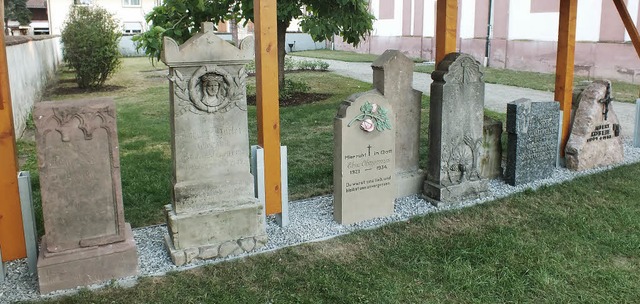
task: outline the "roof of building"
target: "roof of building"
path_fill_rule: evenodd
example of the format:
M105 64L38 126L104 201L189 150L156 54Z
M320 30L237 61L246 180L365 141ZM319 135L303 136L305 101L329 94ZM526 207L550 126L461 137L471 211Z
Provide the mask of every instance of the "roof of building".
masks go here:
M27 8L46 8L47 6L46 0L28 0L26 4Z

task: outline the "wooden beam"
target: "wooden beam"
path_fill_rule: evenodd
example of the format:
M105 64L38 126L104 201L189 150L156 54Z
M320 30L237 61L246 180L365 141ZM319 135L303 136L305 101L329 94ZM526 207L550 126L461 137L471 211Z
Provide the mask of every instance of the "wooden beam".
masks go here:
M3 28L0 32L0 245L2 252L2 260L6 261L18 259L26 257L26 250L17 176L18 167L12 109L7 61L4 31L4 1L0 0L0 24Z
M438 0L437 3L436 26L436 65L448 54L456 51L457 29L458 0Z
M572 96L574 73L575 40L577 7L577 0L560 0L560 8L557 57L556 66L555 100L560 102L560 107L563 116L562 119L563 124L562 128L561 147L561 156L564 156L564 149L569 137Z
M629 13L623 0L613 0L614 3L622 20L627 31L630 37L637 54L640 59L640 36L634 22L631 17Z
M277 24L277 9L276 0L254 0L254 10L256 45L256 85L258 140L259 145L264 149L265 173L265 191L266 211L268 215L282 212L280 150L280 132L278 78L278 63Z

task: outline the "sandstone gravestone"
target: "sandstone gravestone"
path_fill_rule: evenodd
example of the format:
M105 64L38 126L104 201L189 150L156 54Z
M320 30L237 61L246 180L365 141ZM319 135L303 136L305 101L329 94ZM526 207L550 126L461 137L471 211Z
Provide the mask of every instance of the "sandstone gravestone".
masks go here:
M615 164L623 161L624 157L623 144L621 134L621 127L611 102L611 85L609 81L594 81L584 90L580 96L578 107L575 112L570 136L565 148L566 167L572 170L585 170L591 168Z
M482 178L488 179L499 178L503 176L502 169L502 122L491 118L487 116L484 116L483 131L483 145L485 153L480 157L480 174Z
M369 219L391 215L394 210L394 200L396 196L395 173L395 134L393 122L394 113L390 104L378 91L374 90L368 92L352 95L349 100L342 103L334 121L334 219L341 224L349 224Z
M246 104L246 74L244 65L253 59L254 49L253 38L249 37L243 40L238 48L214 35L213 23L202 23L202 31L180 46L173 39L165 38L162 61L169 66L173 171L173 202L165 206L169 233L165 240L173 261L177 265L185 264L195 258L205 259L225 256L253 250L262 246L267 242L263 218L263 208L254 196L253 178L250 173L247 109Z
M439 63L437 69L432 74L430 111L429 134L429 161L423 190L426 197L431 199L434 204L455 202L465 198L475 196L487 190L487 181L480 176L480 160L483 154L483 121L484 99L484 85L479 63L469 55L460 53L450 53Z
M44 293L137 274L137 252L130 225L124 222L115 105L111 98L37 103L33 112L36 129L36 137L45 233L41 243L40 255L37 263L40 291Z
M559 103L554 101L542 102L534 102L525 98L508 103L507 108L507 129L508 135L507 158L507 166L505 174L505 181L511 185L518 185L541 179L549 178L556 166L559 151L558 146L559 120Z
M396 137L395 150L397 198L420 193L424 178L424 174L419 167L419 160L421 108L421 92L412 88L414 62L402 53L396 50L388 50L373 62L373 80L374 86L393 106L395 114L395 128Z

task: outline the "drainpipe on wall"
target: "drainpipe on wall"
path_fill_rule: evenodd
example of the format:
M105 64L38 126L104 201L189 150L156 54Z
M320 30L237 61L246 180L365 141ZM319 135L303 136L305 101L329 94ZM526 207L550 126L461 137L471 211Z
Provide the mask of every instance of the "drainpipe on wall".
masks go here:
M489 61L491 44L492 32L493 22L494 22L493 18L494 2L493 0L489 0L489 8L488 17L487 32L485 50L484 66L487 67L489 66Z

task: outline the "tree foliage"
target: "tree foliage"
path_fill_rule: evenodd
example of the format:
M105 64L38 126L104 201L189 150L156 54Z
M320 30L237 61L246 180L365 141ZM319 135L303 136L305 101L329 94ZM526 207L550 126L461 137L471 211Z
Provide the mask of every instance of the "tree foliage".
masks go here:
M63 43L63 60L73 68L76 74L76 82L80 88L94 89L103 86L105 81L115 72L120 65L120 53L118 49L118 43L121 36L120 25L106 9L98 7L86 6L71 6L68 19L64 22L64 28L61 34L61 39Z
M299 19L303 31L309 33L315 41L332 39L333 35L339 35L348 43L356 45L371 31L374 18L368 11L368 0L277 0L277 24L280 85L283 84L284 74L285 38L286 30L292 19ZM146 16L146 20L153 25L149 30L135 37L138 49L144 49L146 55L156 60L160 59L162 47L162 40L164 36L170 37L180 44L184 42L199 31L201 23L207 21L216 24L220 21L232 19L250 21L254 21L254 0L226 0L216 1L194 0L167 0L161 5L156 7Z
M26 5L27 0L5 0L4 5L5 16L5 20L13 20L19 22L20 25L27 25L31 23L31 13Z

